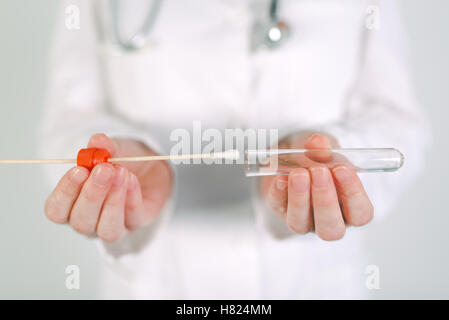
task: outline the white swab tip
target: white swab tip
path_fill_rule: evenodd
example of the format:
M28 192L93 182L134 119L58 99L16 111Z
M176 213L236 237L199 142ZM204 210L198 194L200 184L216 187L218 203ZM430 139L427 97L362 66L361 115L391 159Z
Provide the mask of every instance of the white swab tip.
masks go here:
M217 152L213 154L214 159L215 158L218 158L230 160L238 160L240 157L240 153L238 150L234 149L232 150L228 150L224 152Z

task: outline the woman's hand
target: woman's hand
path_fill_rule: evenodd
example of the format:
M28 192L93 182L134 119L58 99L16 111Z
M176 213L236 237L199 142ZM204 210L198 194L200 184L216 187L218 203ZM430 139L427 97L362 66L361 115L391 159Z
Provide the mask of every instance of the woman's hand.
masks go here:
M324 151L313 154L316 159L307 159L311 165L309 169L299 168L292 170L288 176L276 176L262 177L261 182L262 193L268 206L278 214L292 231L300 234L304 234L314 231L321 239L330 241L342 238L345 233L346 225L360 226L368 223L373 218L373 207L358 176L349 166L341 165L331 166L331 171L324 163L332 161L330 153ZM329 149L339 147L335 139L319 134L299 136L291 142L280 144L279 148Z
M97 236L103 240L109 242L118 240L134 229L150 224L154 221L170 194L172 186L172 173L166 161L153 161L155 162L129 163L120 165L105 163L96 166L91 172L84 167L74 167L63 176L56 187L47 199L45 207L46 216L51 220L57 223L68 223L79 233L89 236ZM104 148L108 150L112 157L139 156L156 155L142 143L128 139L111 139L103 134L96 134L90 138L88 147Z

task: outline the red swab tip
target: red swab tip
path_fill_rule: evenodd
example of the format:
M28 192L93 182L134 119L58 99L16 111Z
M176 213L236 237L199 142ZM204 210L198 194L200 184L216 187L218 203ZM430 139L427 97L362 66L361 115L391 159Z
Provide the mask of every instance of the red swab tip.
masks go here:
M109 158L111 157L109 152L105 149L95 148L87 148L85 149L81 149L78 154L77 159L77 165L80 166L84 167L90 170L94 168L97 164L104 163L108 162Z

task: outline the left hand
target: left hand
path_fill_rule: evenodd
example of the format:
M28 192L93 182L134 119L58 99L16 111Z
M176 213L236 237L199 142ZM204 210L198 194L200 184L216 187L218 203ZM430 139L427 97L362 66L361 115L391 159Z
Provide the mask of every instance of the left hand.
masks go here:
M357 174L349 166L337 165L330 169L317 161L315 165L311 165L308 169L302 168L293 169L288 176L269 176L261 178L261 189L267 205L284 220L288 227L296 233L305 234L314 231L321 239L329 241L337 240L343 237L345 233L346 225L361 226L366 224L372 219L374 209ZM331 137L319 134L297 136L292 142L280 143L279 148L299 148L312 149L316 148L323 149L338 148L338 142Z

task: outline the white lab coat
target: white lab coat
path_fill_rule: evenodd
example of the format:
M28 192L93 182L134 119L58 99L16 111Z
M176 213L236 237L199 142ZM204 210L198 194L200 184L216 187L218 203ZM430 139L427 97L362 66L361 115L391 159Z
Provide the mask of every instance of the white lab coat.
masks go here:
M380 3L380 30L368 30L365 25L367 1L295 0L280 1L279 16L290 24L291 37L276 50L249 51L251 28L255 21L267 14L269 1L212 0L165 0L150 36L151 46L136 52L120 52L111 45L110 16L106 1L98 1L96 11L89 0L72 0L66 3L80 7L81 21L80 30L65 29L65 5L57 12L47 107L42 128L42 151L47 156L73 156L77 149L83 147L92 133L102 132L114 136L126 136L141 140L162 154L170 151L169 131L178 127L191 128L193 120L200 120L204 128L279 128L282 134L309 129L326 132L336 137L342 147L396 147L406 155L405 167L396 173L363 175L362 179L375 208L375 222L388 212L393 202L419 169L426 140L425 122L409 87L403 36L394 1ZM343 240L325 243L313 234L302 236L292 234L284 224L265 207L254 186L256 182L247 178L235 167L192 166L176 167L176 190L155 225L140 230L117 243L106 245L98 241L100 250L108 262L103 281L104 297L171 298L363 298L368 292L365 286L365 266L370 263L362 249L363 234L370 231L370 227L349 228ZM140 27L149 7L148 1L123 1L119 27L125 39ZM47 173L54 185L63 173L53 170Z

